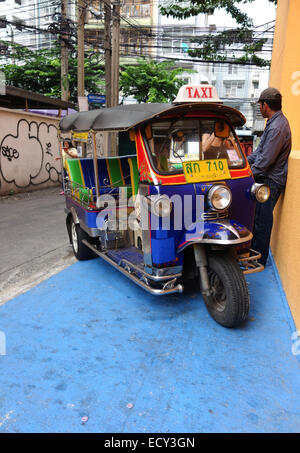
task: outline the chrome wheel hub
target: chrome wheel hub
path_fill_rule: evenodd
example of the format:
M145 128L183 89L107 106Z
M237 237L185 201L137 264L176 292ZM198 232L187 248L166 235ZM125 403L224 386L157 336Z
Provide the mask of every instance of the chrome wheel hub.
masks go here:
M77 253L78 251L78 240L76 226L74 222L72 222L71 233L72 240L72 244L74 249L74 252Z

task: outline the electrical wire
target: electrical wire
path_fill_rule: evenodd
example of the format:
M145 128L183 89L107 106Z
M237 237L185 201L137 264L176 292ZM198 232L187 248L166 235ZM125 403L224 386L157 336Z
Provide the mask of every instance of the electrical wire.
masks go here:
M156 36L161 36L161 33L158 33L159 28L155 26L147 27L151 29L150 34L148 30L145 34L145 27L138 25L132 24L131 21L125 18L125 22L129 25L129 27L135 31L139 34L148 38L150 37L155 37L155 33L153 36L153 30L155 30ZM176 56L176 58L168 57L160 55L156 55L156 58L161 59L165 59L188 62L202 63L237 64L237 63L228 61L224 62L217 60L204 60L189 58L180 58ZM35 31L37 34L42 35L50 34L54 35L58 35L60 33L55 33L51 31L34 26L21 24L28 31ZM163 39L172 39L176 36L171 34L167 35L165 27L160 27L164 34L163 35ZM85 41L87 45L96 44L102 45L102 39L93 40L92 44L87 38ZM147 45L147 49L160 49L162 46ZM189 36L187 35L185 36L181 36L182 39L193 39L197 36L193 35ZM120 46L126 49L127 48L134 47L129 44L121 43ZM269 22L255 27L256 29L273 22L274 21ZM258 53L267 52L271 52L271 49L264 49ZM148 57L154 56L150 53L141 56ZM7 21L7 24L14 25L14 21ZM243 50L241 49L234 49L232 48L228 51ZM60 5L52 4L51 6L56 7ZM120 18L124 19L120 13ZM232 32L233 33L237 32L234 29ZM201 38L201 34L196 37ZM128 52L125 56L130 56ZM138 55L134 54L132 56L136 57ZM86 1L85 3L86 7L88 5ZM44 16L48 18L48 15ZM264 34L264 31L260 32ZM170 49L171 47L165 47ZM73 24L76 25L76 22ZM40 4L44 4L43 2ZM270 29L274 27L270 27ZM215 33L217 34L217 30Z

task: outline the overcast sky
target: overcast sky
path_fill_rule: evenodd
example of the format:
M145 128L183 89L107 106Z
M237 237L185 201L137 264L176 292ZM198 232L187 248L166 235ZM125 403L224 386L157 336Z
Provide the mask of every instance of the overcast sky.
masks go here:
M255 26L261 25L276 19L276 9L275 5L271 3L267 0L254 0L256 1L247 5L237 5L240 9L246 12L253 20ZM229 15L225 15L219 11L216 11L214 17L216 25L220 26L224 26L224 20L226 16L226 26L231 27L236 25L235 21Z

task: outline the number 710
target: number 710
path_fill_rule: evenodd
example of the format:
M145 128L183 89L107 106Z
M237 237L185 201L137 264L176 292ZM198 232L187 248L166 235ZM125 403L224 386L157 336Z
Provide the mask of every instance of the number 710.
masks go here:
M217 170L218 170L218 169L222 171L224 168L223 162L219 161L218 162L214 161L207 161L206 163L208 166L208 171L212 170L211 169L211 165L213 165L214 169Z

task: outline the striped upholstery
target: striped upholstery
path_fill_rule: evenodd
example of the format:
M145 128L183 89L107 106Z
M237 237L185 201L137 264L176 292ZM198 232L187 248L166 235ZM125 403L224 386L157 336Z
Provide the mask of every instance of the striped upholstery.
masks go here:
M90 188L95 187L94 168L94 164L92 159L81 159L80 161L85 182L86 186Z
M88 200L89 191L88 186L85 181L82 168L81 163L79 159L66 159L65 167L71 182L71 187L72 195L81 200L87 202Z
M66 162L66 168L69 176L72 182L76 183L82 186L85 186L85 183L83 174L80 160L78 159L67 159Z
M132 188L132 193L134 197L138 192L139 180L139 175L137 161L137 157L136 156L128 158L128 161L130 169L131 184Z
M128 186L128 197L132 194L136 195L138 190L139 176L136 156L121 156L123 157L103 158L97 158L100 194L109 193L118 193L118 187ZM73 183L74 188L77 184L86 188L76 192L75 196L81 199L89 193L89 189L95 188L94 162L92 158L83 158L79 159L69 159L66 164L66 168L70 179Z
M121 158L111 158L106 160L107 169L108 171L111 185L115 187L124 186L125 184L122 168L121 163Z

